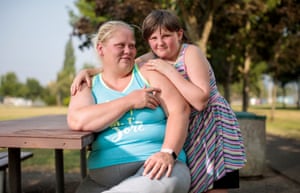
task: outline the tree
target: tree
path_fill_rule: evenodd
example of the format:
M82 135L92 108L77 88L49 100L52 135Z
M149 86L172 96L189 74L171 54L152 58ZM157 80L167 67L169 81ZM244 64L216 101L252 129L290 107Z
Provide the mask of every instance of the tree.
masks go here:
M293 0L289 0L273 1L270 0L269 2L273 2L264 16L261 21L261 25L256 29L260 32L258 37L263 40L262 43L257 46L257 49L261 58L268 62L268 73L272 76L274 83L273 98L272 102L271 121L274 117L275 105L276 99L277 87L280 83L280 79L283 77L287 77L286 74L290 74L291 79L297 80L297 77L299 77L299 70L300 66L299 57L299 38L300 16L297 11L300 9L300 5L297 1Z
M28 91L24 92L24 96L28 99L34 100L39 98L43 98L42 97L44 90L44 89L37 80L32 78L28 78L26 81L26 84L24 86L27 90Z
M21 84L18 79L16 74L13 72L8 72L8 73L4 75L1 77L0 88L0 95L5 96L7 96L16 97L21 95L20 91L19 93L21 86Z
M57 79L55 87L56 93L56 97L57 105L61 106L62 104L67 105L68 105L70 94L70 86L75 76L76 69L75 68L75 59L74 50L72 42L72 38L70 38L67 43L66 45L65 52L65 57L63 67L57 76Z
M135 0L98 0L78 0L74 3L79 12L79 15L77 15L71 10L69 14L71 19L71 23L73 27L73 35L78 37L82 40L82 44L79 47L80 49L89 48L91 47L91 35L95 33L100 25L106 21L114 19L115 20L122 20L129 23L136 28L137 33L136 34L137 50L139 55L148 51L148 47L142 37L140 31L140 27L143 20L150 11L160 4L155 4L155 1Z
M183 1L181 0L177 0L175 4L178 4L178 14L184 22L187 31L192 42L195 42L201 49L207 55L207 47L211 32L214 26L214 19L216 10L218 10L227 1L223 0L211 0L193 1L187 0Z

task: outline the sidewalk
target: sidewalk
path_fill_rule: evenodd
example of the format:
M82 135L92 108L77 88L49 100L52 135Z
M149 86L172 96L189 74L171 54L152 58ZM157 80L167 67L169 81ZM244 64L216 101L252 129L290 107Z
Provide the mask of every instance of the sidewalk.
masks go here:
M252 178L241 178L240 184L240 188L235 190L230 190L229 193L300 193L300 140L294 140L282 138L281 137L268 135L267 137L266 158L267 156L266 164L266 168L262 177Z
M294 181L300 184L300 140L281 138L277 136L273 136L269 135L267 137L267 150L266 148L267 156L267 162L270 166L272 168L276 171Z
M240 188L230 190L229 193L300 193L300 140L293 140L282 138L275 136L268 135L267 138L266 157L267 157L265 170L262 177L241 178L240 183ZM23 181L23 193L55 193L55 174L50 172L43 173L29 172L25 172L22 177ZM80 181L80 175L77 173L65 175L65 193L74 193Z

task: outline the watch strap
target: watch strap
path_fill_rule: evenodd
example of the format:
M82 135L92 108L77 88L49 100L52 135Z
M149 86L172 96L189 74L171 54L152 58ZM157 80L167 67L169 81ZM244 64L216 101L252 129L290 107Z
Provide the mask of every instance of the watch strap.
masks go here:
M177 155L176 154L172 149L166 148L162 148L161 151L162 152L168 153L172 155L173 159L176 160L177 159Z

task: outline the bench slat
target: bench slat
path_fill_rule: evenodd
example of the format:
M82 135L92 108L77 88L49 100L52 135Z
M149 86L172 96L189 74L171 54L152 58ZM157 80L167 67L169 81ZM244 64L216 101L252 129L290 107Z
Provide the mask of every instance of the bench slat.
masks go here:
M0 170L6 169L8 166L8 152L0 152ZM31 152L21 152L21 159L22 161L29 158L33 156L33 153Z

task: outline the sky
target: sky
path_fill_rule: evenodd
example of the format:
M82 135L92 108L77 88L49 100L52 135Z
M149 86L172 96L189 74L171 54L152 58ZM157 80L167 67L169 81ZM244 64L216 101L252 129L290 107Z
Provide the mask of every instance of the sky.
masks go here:
M52 81L56 80L57 73L62 69L64 60L65 47L72 29L69 23L68 9L76 10L74 4L74 0L0 0L0 76L4 75L8 72L14 72L17 76L20 82L25 83L27 78L34 78L38 80L41 85L45 86ZM97 65L97 61L93 49L81 51L78 49L79 41L78 37L73 37L73 43L76 60L76 68L77 72L82 68L84 63L88 63Z

